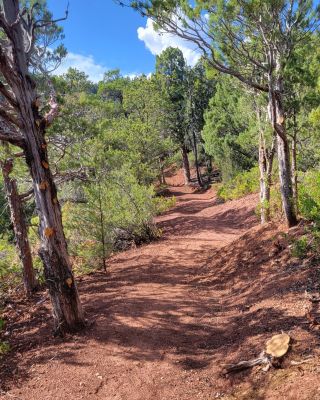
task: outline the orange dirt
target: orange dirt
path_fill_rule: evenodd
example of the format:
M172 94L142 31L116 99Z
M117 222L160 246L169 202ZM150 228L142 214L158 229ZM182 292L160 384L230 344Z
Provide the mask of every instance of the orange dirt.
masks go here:
M193 193L193 189L177 186L169 188L177 197L177 206L156 220L164 235L156 242L116 255L110 261L109 274L94 273L81 279L79 289L87 316L94 323L82 334L69 337L65 340L52 338L50 328L49 302L45 293L38 294L35 305L22 299L15 299L5 310L8 321L6 338L11 342L12 352L5 358L0 374L2 389L0 399L51 399L187 400L238 399L320 399L320 387L317 375L319 358L315 348L319 345L317 329L310 326L305 315L306 300L304 289L315 290L319 269L291 259L287 244L277 246L278 229L271 225L260 228L254 212L257 196L252 195L240 200L220 204L213 191ZM293 339L293 344L282 369L273 369L266 373L260 367L224 377L222 364L257 357L263 349L266 340L282 330L289 333ZM290 360L301 361L310 355L310 359L298 366L291 365ZM169 183L181 184L176 176Z

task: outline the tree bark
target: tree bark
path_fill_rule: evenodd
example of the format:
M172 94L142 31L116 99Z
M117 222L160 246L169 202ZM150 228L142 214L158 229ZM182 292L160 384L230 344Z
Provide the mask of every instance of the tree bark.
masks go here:
M208 179L210 182L210 176L212 173L213 169L212 160L212 156L206 156L206 163L207 169Z
M261 124L261 111L257 106L257 117L259 129L259 160L260 182L260 206L261 224L264 224L270 221L270 195L272 180L272 176L273 162L275 150L275 135L274 135L270 151L266 147L265 138L263 130Z
M292 178L293 198L296 213L298 214L299 213L298 200L298 185L297 164L297 130L296 115L294 114L293 120L294 118L293 134L291 147L292 153Z
M62 334L67 331L74 331L83 327L85 323L82 309L67 250L67 245L63 229L60 205L58 201L56 188L49 165L45 137L45 129L52 120L56 111L57 105L51 104L51 111L43 118L39 115L37 94L35 88L35 84L29 74L28 69L28 54L26 50L25 36L22 30L22 23L17 22L19 13L19 0L5 0L3 6L5 19L8 25L9 34L7 33L12 48L4 54L2 49L0 56L0 65L1 71L13 93L17 104L16 108L19 120L20 130L24 138L24 151L32 179L36 204L40 220L39 232L41 241L41 248L39 253L44 265L44 272L53 308L54 324L54 334Z
M271 183L267 175L267 163L264 146L261 142L261 138L260 137L259 146L259 159L260 181L260 206L261 224L264 224L270 220L270 185Z
M296 226L297 220L294 207L293 194L292 184L291 177L290 153L288 141L278 135L277 137L278 153L279 170L280 182L280 187L284 212L286 220L288 227Z
M199 167L198 153L197 144L196 135L194 131L194 129L192 133L193 139L193 143L195 159L195 163L197 179L198 183L200 187L203 187L203 185L200 168Z
M283 107L283 82L281 76L278 76L275 80L271 74L269 77L269 103L270 119L277 136L277 149L279 169L280 187L283 209L287 225L289 227L295 226L297 222L293 198L292 179L290 159L290 151L287 137L285 115ZM280 68L280 63L278 60L277 65L277 74L279 75Z
M181 148L182 157L184 174L185 184L185 185L189 185L191 180L190 167L188 156L188 152L186 147L184 144Z
M11 221L13 226L17 248L22 265L24 286L27 296L30 296L35 290L37 286L30 246L28 238L28 231L23 211L22 202L18 192L16 180L11 179L9 175L12 169L12 159L7 159L2 166L2 170L6 195L8 201L10 212Z

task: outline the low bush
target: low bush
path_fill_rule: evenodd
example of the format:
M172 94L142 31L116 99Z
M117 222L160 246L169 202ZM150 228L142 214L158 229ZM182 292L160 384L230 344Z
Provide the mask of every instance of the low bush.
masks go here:
M129 168L124 168L111 174L105 179L103 178L95 184L88 185L85 189L85 202L78 204L69 202L63 205L63 220L70 253L79 271L87 272L91 268L99 268L108 257L115 251L121 251L136 245L149 242L161 234L154 224L154 217L172 207L175 203L175 198L156 197L154 187L140 184Z
M218 196L224 200L230 200L237 199L249 194L259 191L259 168L256 166L248 171L240 173L230 180L226 182L219 185L218 192Z
M300 183L299 188L299 199L298 201L299 205L299 209L301 216L308 220L315 221L320 226L320 171L311 170L299 176Z
M0 357L5 354L10 350L10 348L7 342L4 342L0 340ZM4 320L0 318L0 334L3 329L4 329L5 325L5 321Z
M17 254L15 246L5 237L0 239L0 304L3 297L8 290L13 287L21 283L22 274L18 255Z

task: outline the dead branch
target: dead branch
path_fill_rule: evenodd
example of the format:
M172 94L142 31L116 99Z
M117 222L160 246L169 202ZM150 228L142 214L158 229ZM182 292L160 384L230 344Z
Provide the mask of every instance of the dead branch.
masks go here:
M258 358L253 359L239 362L234 364L225 364L224 366L224 370L226 374L233 372L238 372L247 369L251 368L257 365L261 365L265 364L267 366L271 366L272 364L272 357L268 356L263 351Z

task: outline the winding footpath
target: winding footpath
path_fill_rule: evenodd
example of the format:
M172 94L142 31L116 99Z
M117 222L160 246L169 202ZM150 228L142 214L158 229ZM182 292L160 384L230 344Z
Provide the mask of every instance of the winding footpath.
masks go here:
M197 277L219 248L230 244L258 223L254 213L257 197L253 195L241 200L220 204L213 191L193 194L190 188L176 186L169 189L178 198L175 208L157 218L157 223L163 234L161 239L153 243L115 255L110 263L108 276L99 273L86 276L79 285L80 294L87 314L94 323L86 333L69 339L65 342L51 338L47 328L48 320L39 325L26 328L22 336L26 341L36 335L40 338L38 344L32 345L29 351L17 356L16 384L0 399L56 400L63 399L180 400L209 399L218 398L221 392L222 384L217 377L219 373L217 363L224 359L225 348L230 340L227 310L224 306L224 298L228 293L228 284L209 287L198 285Z

